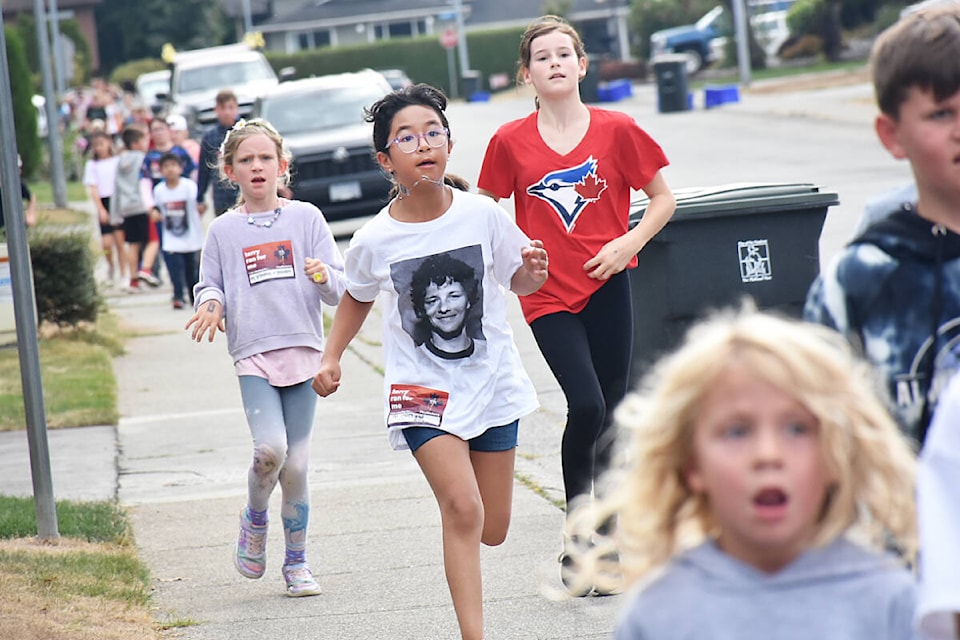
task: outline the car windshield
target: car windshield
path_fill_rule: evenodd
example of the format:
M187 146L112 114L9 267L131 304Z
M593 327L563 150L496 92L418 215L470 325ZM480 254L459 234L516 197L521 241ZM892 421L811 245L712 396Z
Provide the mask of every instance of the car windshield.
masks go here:
M271 122L281 134L286 135L357 124L363 122L363 110L385 95L383 91L375 87L365 87L357 86L332 88L294 94L273 96L264 98L259 115Z
M181 69L178 78L178 93L187 93L198 91L244 84L259 80L268 80L274 77L272 70L268 63L256 59L242 62L226 62L221 64Z

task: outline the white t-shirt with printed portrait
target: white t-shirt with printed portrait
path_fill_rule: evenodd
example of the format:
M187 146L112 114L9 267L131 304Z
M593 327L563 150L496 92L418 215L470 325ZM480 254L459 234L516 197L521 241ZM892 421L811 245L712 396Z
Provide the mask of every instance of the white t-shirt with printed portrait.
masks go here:
M452 205L439 219L420 223L403 223L389 217L389 205L355 234L345 255L347 290L356 300L369 303L381 295L385 363L384 412L390 443L395 450L408 448L400 430L412 426L426 426L440 429L466 440L480 435L489 428L508 424L538 409L537 394L523 367L506 315L506 296L513 276L522 263L521 250L530 241L496 202L483 196L454 190ZM444 350L441 333L458 334L459 351Z

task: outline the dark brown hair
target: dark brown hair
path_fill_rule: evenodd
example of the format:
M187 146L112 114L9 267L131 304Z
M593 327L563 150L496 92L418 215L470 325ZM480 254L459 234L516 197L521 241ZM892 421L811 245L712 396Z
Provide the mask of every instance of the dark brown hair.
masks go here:
M960 90L960 4L947 4L919 10L902 18L878 37L871 52L871 70L877 104L883 113L893 118L898 118L900 108L912 87L932 92L936 100L943 100Z

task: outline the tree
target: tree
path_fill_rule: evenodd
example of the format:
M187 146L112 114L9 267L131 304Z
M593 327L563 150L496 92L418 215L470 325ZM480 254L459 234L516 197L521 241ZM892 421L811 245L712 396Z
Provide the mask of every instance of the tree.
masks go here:
M226 17L220 3L207 0L140 0L134 4L126 0L105 0L96 8L101 66L100 72L106 76L114 67L129 60L145 58L159 58L163 44L169 42L178 50L186 50L223 44L232 33L232 24Z
M17 149L23 162L22 171L24 176L33 176L39 167L42 159L42 151L37 130L37 118L35 109L32 103L33 84L22 41L16 30L10 27L5 27L6 46L13 106Z
M65 61L72 66L71 73L66 73L65 77L73 77L72 84L82 84L89 80L91 69L90 46L76 19L67 19L59 21L61 37L69 39L74 44L74 52L73 61ZM33 74L35 90L39 92L41 84L39 55L34 15L30 13L19 13L16 19L15 26L23 42L29 67ZM53 42L51 37L51 47Z

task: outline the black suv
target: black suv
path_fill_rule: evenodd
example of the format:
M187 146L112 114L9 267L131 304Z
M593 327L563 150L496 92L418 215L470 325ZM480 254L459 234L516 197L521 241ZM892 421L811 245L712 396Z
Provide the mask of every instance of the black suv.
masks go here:
M374 71L362 71L292 81L281 84L260 97L254 107L254 115L268 120L280 133L293 156L291 168L293 198L314 204L321 209L328 221L338 220L375 214L386 204L391 185L374 158L371 125L363 121L363 110L391 91L391 87L382 75Z

